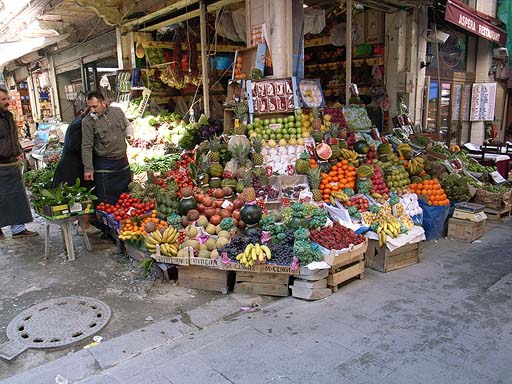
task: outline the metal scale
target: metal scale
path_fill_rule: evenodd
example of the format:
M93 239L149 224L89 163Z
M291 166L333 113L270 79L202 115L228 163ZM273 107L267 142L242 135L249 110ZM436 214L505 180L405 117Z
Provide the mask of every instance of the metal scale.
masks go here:
M484 212L485 205L463 202L461 202L454 205L455 208L452 217L454 218L472 221L473 222L478 222L488 219Z

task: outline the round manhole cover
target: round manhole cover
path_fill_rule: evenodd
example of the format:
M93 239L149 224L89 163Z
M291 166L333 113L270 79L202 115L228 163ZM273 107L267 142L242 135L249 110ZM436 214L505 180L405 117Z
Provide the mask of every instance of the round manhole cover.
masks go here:
M45 301L23 311L10 322L6 331L8 337L11 341L0 347L0 357L7 358L18 346L20 350L18 354L29 348L47 348L60 347L74 343L89 337L100 331L109 321L111 314L110 308L104 303L93 298L73 296Z

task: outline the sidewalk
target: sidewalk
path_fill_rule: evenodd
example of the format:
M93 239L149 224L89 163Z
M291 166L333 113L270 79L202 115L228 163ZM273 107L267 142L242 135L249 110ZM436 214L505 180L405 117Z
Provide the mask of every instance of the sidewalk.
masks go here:
M445 240L425 244L420 264L385 274L368 270L363 280L353 281L325 300L309 302L288 298L273 303L256 312L214 318L215 303L189 311L187 316L177 316L104 343L88 350L83 350L6 380L0 383L55 383L55 377L60 374L72 383L88 384L199 383L239 384L266 383L310 383L457 384L511 383L512 371L512 256L511 217L499 223L488 223L487 232L481 242L469 244Z

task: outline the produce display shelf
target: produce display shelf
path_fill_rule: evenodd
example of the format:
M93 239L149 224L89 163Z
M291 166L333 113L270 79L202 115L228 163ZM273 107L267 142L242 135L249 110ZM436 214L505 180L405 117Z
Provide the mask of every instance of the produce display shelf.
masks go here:
M173 42L148 41L147 41L142 43L143 48L166 49L174 49L176 44ZM218 52L234 52L245 47L242 46L232 45L216 45L214 49ZM188 49L188 45L185 43L182 44L182 49ZM197 48L200 52L201 48L201 45L197 43Z
M305 65L305 69L310 70L319 69L324 70L328 69L333 70L337 69L341 66L345 66L346 62L344 61L338 61L334 62L318 64L311 64ZM378 65L384 65L384 59L381 57L374 57L376 58L357 59L351 60L354 67L361 66L365 61L369 66Z

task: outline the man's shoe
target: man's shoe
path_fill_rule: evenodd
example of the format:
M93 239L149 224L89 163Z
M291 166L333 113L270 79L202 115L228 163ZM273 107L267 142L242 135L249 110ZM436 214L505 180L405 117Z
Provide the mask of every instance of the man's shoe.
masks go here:
M36 232L30 231L26 229L23 231L12 235L12 238L15 239L30 237L34 237L40 235Z
M0 230L0 240L4 240L5 238L5 236L1 229Z

